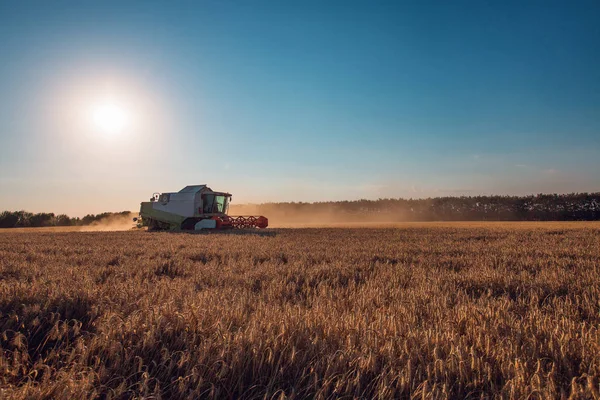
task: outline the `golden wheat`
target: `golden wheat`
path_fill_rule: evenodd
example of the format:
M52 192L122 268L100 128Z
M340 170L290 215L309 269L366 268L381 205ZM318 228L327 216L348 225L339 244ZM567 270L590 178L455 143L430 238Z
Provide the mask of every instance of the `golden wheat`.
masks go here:
M181 234L136 232L1 232L0 242L0 397L5 398L298 398L600 398L600 224L493 224L457 225L415 224L397 228L352 229L348 228L279 229L250 233Z

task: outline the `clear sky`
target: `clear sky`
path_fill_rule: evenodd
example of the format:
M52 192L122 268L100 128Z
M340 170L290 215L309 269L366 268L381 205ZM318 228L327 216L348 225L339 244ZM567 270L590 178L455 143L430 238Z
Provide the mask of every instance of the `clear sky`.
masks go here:
M0 209L63 212L76 215L106 211L134 210L155 191L176 191L187 184L208 183L213 189L233 192L235 202L348 200L362 198L600 191L600 1L590 1L263 1L257 0L235 1L0 1Z

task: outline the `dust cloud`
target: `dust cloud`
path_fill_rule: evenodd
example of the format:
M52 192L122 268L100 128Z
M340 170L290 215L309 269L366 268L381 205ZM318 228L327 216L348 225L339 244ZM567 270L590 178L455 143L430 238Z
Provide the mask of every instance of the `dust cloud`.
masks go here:
M136 213L130 213L124 214L112 215L104 218L89 225L79 227L79 231L85 232L108 231L123 231L130 230L136 227L135 222L133 222L133 218L139 215Z
M238 205L230 208L229 215L262 215L268 218L270 228L297 227L352 227L389 225L405 221L401 215L379 214L357 214L345 213L337 211L323 210L316 211L300 210L295 211L270 209L264 206L246 205ZM136 227L132 219L138 216L137 212L124 215L112 215L86 226L81 226L78 230L83 232L106 231L126 231Z
M392 225L405 222L410 221L404 213L389 213L385 212L379 213L356 213L324 208L317 210L313 208L292 210L293 209L277 209L277 207L269 207L269 205L232 205L229 214L233 216L240 215L261 215L267 217L269 221L269 227L273 228L296 227L356 227L381 226Z

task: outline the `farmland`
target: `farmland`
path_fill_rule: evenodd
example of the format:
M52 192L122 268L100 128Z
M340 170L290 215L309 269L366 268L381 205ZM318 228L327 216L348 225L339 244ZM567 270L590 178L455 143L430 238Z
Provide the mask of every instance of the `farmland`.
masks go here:
M7 230L0 232L0 398L211 398L337 398L392 398L527 398L600 398L600 223L414 223L365 227L276 228L258 232L193 234L151 233L140 231L108 232L64 232L43 230Z

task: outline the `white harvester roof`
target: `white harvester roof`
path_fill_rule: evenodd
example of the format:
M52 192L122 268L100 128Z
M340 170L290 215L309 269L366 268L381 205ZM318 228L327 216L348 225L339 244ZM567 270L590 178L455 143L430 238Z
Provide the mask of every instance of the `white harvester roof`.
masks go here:
M213 191L204 184L202 185L189 185L177 192L166 193L162 193L161 196L168 196L166 201L173 202L171 201L182 202L188 202L192 205L197 198L199 193L206 189L211 192Z
M207 187L206 183L201 185L190 185L185 187L178 192L179 193L197 193Z

